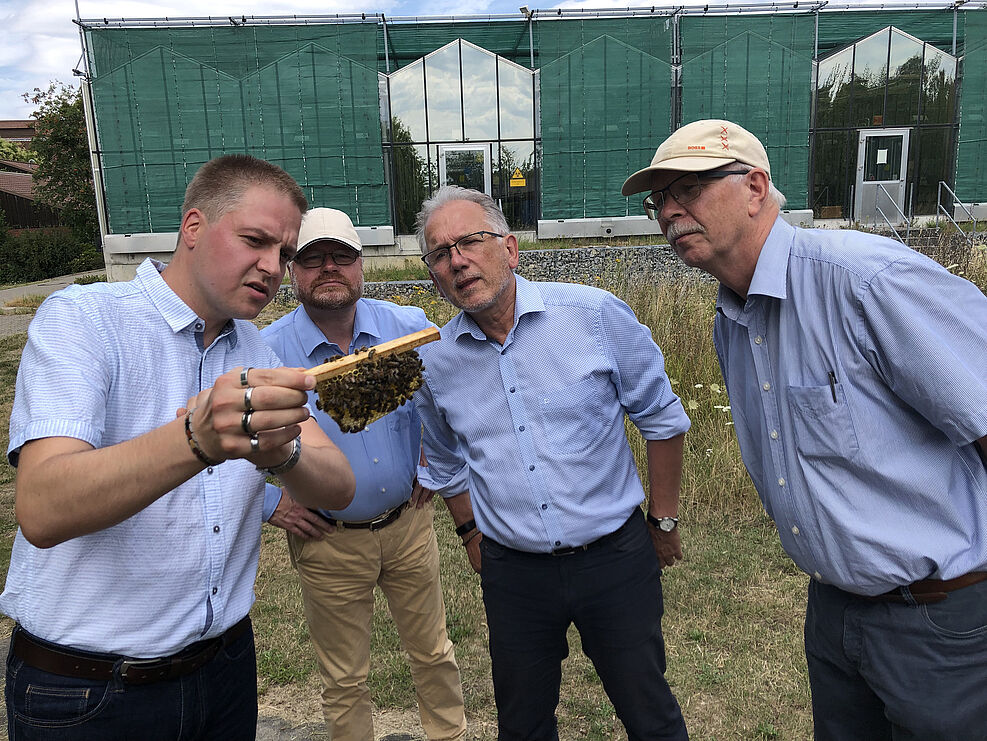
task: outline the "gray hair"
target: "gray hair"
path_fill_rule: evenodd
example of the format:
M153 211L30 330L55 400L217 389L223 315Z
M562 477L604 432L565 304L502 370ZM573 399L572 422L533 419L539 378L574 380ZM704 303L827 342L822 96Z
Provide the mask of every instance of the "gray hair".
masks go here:
M508 234L511 230L502 211L491 197L482 192L453 185L446 185L438 189L431 198L424 201L415 221L415 234L423 255L428 251L425 239L425 230L429 220L439 208L451 202L458 201L466 201L474 203L482 207L485 213L487 225L493 230L503 234Z
M787 198L774 184L769 175L769 187L768 198L775 203L780 210L784 209L787 204ZM750 172L754 167L749 167L745 170L745 174ZM744 175L738 175L729 177L733 178L740 178Z

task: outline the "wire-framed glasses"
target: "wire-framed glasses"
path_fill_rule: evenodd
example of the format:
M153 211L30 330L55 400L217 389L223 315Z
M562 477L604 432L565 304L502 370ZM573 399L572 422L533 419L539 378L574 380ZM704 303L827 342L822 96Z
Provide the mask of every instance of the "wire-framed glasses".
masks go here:
M686 173L677 178L664 188L652 192L643 201L644 210L650 220L657 220L664 205L666 193L680 205L688 203L698 199L702 192L703 180L717 179L733 175L747 174L747 170L729 170L698 173Z
M322 252L317 249L307 249L303 251L292 260L296 265L306 269L322 268L327 260L331 260L336 266L348 266L353 264L357 259L359 255L356 251L348 248L340 247Z
M470 255L478 251L486 240L486 236L500 238L506 235L485 230L481 230L463 236L451 244L434 249L422 255L421 259L430 270L442 269L447 268L451 260L451 252L454 248L462 256Z

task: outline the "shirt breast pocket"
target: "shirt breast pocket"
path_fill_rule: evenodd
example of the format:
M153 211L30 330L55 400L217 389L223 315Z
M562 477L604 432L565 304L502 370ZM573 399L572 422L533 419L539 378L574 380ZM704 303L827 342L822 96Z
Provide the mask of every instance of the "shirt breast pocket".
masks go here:
M541 391L536 399L546 441L556 453L583 453L606 431L602 409L600 382L593 378L589 378L567 387Z
M850 411L842 385L827 385L823 386L803 387L789 387L789 401L797 450L806 458L822 459L833 458L851 459L857 454L859 447Z

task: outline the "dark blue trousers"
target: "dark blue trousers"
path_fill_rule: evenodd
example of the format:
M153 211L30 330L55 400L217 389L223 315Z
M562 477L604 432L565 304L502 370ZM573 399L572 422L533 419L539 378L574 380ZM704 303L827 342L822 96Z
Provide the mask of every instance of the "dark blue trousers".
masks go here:
M805 637L816 741L987 741L987 581L951 592L945 601L915 606L865 600L833 587L812 581L809 587Z
M198 671L180 678L143 685L127 685L119 680L97 681L64 677L34 668L8 654L5 694L10 741L212 741L219 739L234 741L252 741L256 737L257 715L256 665L252 629L248 630Z
M643 515L638 511L619 532L589 550L561 556L524 553L505 547L486 537L482 542L482 587L489 629L494 688L500 741L556 741L558 737L556 710L559 701L562 660L568 656L567 628L574 623L580 633L583 649L593 663L631 741L685 741L688 737L681 710L665 679L665 650L661 627L663 609L659 567Z

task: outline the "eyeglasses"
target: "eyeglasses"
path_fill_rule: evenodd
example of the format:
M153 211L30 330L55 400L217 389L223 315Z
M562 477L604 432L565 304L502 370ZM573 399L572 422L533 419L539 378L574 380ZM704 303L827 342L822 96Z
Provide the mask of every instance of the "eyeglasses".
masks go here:
M478 251L484 242L486 236L501 238L507 235L481 230L464 236L447 246L439 247L424 254L421 258L427 267L432 270L445 268L451 260L451 252L454 247L461 256L472 254Z
M643 200L644 210L650 220L657 220L664 206L666 193L681 205L694 201L701 195L703 187L702 180L723 178L732 175L740 175L745 174L749 171L733 170L727 171L716 171L700 173L686 173L672 181L668 186L653 192Z
M305 269L323 268L328 258L337 266L348 266L353 264L357 259L359 255L356 251L345 248L341 248L323 252L316 250L304 250L301 254L296 256L291 262Z

